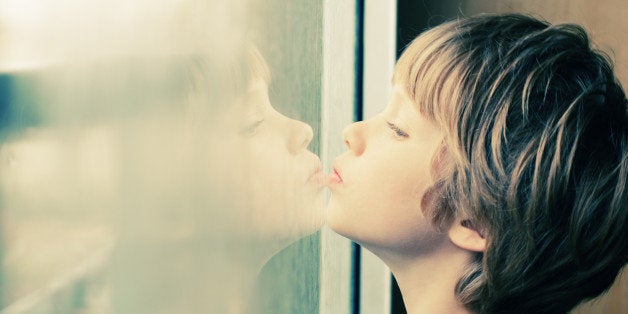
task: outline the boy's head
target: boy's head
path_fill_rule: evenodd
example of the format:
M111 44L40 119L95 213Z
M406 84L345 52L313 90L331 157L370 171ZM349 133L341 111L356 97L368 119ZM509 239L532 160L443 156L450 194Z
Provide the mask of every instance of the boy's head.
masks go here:
M552 25L523 15L483 15L447 23L425 32L409 45L398 62L393 79L394 84L402 86L423 115L437 124L445 135L443 147L448 165L436 175L437 183L433 189L439 195L428 209L435 225L444 230L456 219L467 217L470 226L487 238L486 252L479 253L457 286L458 297L469 308L477 312L561 313L567 311L582 301L595 297L607 289L628 259L627 234L624 229L627 223L628 132L627 101L608 61L601 53L591 49L586 33L576 25Z

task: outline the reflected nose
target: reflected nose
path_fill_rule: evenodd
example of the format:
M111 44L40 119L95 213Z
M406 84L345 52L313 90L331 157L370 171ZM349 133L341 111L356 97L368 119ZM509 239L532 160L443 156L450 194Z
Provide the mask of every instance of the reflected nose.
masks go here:
M291 126L290 130L291 132L288 145L289 150L291 154L297 154L308 147L313 137L313 130L311 126L301 121L295 120L290 120L290 124Z
M355 155L357 156L361 155L364 151L365 147L365 142L363 137L362 130L364 127L364 123L365 122L361 121L357 122L351 124L345 128L343 132L343 136L344 142L348 149L354 152Z

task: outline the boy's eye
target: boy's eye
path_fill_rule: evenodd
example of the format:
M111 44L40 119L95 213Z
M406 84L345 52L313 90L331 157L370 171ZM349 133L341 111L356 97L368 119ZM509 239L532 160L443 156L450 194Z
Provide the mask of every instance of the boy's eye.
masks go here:
M238 132L241 136L247 137L251 137L256 134L258 128L262 123L265 119L261 119L248 124L243 127L240 128Z
M402 130L397 126L394 124L390 122L387 122L388 125L390 129L394 131L396 136L399 137L403 138L407 138L410 136L406 132Z

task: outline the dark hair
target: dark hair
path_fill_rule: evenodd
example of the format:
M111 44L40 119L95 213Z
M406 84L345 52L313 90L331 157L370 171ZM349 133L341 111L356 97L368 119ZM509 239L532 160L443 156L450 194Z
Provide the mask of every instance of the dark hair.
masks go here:
M434 187L443 197L428 211L437 227L444 229L457 217L468 217L488 237L487 252L478 253L467 274L460 279L456 291L459 299L470 310L480 313L565 313L581 302L595 297L608 289L628 259L627 219L628 135L627 100L606 56L591 48L586 32L579 26L570 24L554 25L523 15L503 15L483 15L449 22L428 31L420 36L406 49L398 63L393 81L402 85L421 113L440 126L445 135L443 149L450 160L450 170L440 174Z

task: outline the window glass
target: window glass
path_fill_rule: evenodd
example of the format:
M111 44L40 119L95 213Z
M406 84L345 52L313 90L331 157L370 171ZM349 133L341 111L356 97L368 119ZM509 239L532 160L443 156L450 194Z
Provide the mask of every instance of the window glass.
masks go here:
M324 1L240 0L231 1L169 0L0 0L0 122L0 224L0 313L324 313L320 301L328 281L321 279L321 268L334 269L334 265L324 266L322 228L325 202L322 135L327 127L323 122L324 74ZM336 286L349 286L349 269L336 271ZM338 15L353 16L352 6L335 9ZM350 61L345 72L354 71Z

